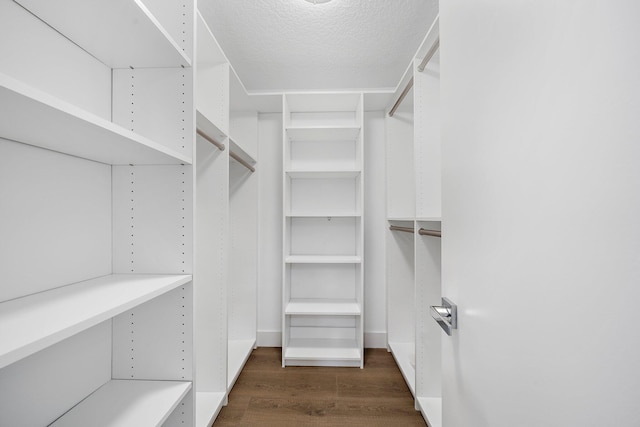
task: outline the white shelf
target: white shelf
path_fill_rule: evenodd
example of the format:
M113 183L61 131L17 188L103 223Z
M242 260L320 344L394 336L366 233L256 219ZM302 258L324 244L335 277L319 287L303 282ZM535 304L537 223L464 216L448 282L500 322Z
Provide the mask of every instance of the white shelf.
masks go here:
M409 222L413 222L415 219L415 217L387 217L387 221L396 221Z
M429 427L442 427L442 398L434 398L418 397L418 403L420 407L422 414L426 421Z
M195 427L210 427L222 408L224 404L227 394L224 392L196 392L196 418Z
M111 380L105 384L53 423L51 427L84 427L90 425L94 427L114 427L118 426L155 427L162 425L190 390L193 385L189 382L167 381L117 380Z
M285 262L291 264L357 264L361 263L362 259L360 256L335 256L313 255L290 255L285 258Z
M418 217L417 216L416 221L425 222L441 222L443 218L439 217Z
M191 275L108 275L20 298L0 303L0 368L8 365L86 329L191 281Z
M348 178L355 178L361 174L361 170L287 170L286 173L290 178L299 179L325 179Z
M0 116L0 137L91 160L113 165L144 164L191 164L190 158L95 115L31 87L0 73L0 108L3 112Z
M342 213L334 212L329 212L325 213L290 213L286 214L286 218L325 218L329 217L334 218L358 218L363 215L360 213L348 213L340 212Z
M228 374L227 379L228 391L231 390L241 371L253 350L256 342L253 338L249 340L228 340Z
M389 346L399 368L413 396L415 396L415 343L409 343L389 342Z
M189 67L191 61L158 21L140 0L111 0L107 1L63 0L56 1L18 0L16 1L66 37L111 68Z
M318 126L308 127L289 127L286 129L287 135L291 141L316 141L320 142L327 141L352 141L356 139L360 132L360 127L352 126Z
M315 299L313 300L290 300L285 309L285 314L288 315L361 315L361 307L356 301L322 300Z
M361 358L361 352L355 340L333 339L291 339L285 351L285 359L296 360L307 360L330 361L334 360L343 361L349 360L358 362Z

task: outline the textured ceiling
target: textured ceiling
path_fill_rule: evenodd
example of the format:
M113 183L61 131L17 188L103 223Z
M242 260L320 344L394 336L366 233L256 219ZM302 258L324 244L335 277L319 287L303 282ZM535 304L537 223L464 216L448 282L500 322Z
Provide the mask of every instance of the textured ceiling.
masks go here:
M333 0L328 3L314 5L304 0L198 0L198 8L243 82L249 91L327 90L385 88L395 87L438 13L438 0Z

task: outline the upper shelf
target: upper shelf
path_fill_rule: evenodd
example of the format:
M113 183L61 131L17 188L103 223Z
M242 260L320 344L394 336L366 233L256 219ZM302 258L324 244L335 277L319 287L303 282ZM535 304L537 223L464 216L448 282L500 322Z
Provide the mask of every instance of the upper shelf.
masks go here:
M98 1L74 0L42 1L38 0L15 0L21 5L79 46L111 68L173 67L190 66L192 62L156 18L140 0L120 0Z
M16 299L0 303L0 368L4 367L86 329L167 292L190 281L191 275L108 275Z
M190 164L192 159L180 153L128 130L120 126L0 73L0 137L95 161L113 165L144 164Z
M335 179L354 178L358 177L362 172L358 170L285 170L286 175L290 178L297 179Z
M289 127L286 129L288 138L293 141L352 141L356 139L360 132L360 127L352 126L335 127L331 126L317 126L313 127Z

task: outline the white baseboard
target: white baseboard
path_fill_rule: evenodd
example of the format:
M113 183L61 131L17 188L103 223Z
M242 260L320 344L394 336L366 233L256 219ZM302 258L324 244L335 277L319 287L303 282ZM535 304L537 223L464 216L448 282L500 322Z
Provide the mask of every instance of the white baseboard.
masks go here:
M364 348L387 348L387 335L385 331L381 332L364 332Z
M281 331L257 331L257 347L282 347L282 335Z
M282 335L280 331L257 331L257 347L282 347ZM365 348L387 348L387 336L386 332L364 332L364 344Z

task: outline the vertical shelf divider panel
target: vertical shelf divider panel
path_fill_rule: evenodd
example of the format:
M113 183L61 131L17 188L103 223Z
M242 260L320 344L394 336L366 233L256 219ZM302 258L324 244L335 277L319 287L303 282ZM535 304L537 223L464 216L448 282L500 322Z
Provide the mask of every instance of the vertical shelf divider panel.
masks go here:
M285 94L283 109L283 195L283 311L282 366L342 366L363 367L363 249L363 228L362 205L364 177L363 164L363 95L359 93L318 93L312 94Z
M32 131L25 128L23 120L3 120L0 124L0 135L14 140L1 142L2 158L16 147L29 165L44 160L46 164L26 182L14 167L0 184L0 194L32 193L23 202L0 214L0 222L36 230L61 229L32 235L29 243L67 256L60 261L62 270L75 271L66 279L46 267L51 262L15 251L2 259L30 271L2 284L0 294L12 299L0 298L0 315L8 324L22 321L23 330L0 331L1 352L0 385L2 421L10 425L108 425L110 408L115 401L127 395L126 413L132 425L194 425L193 362L193 298L194 170L193 166L195 130L193 49L195 13L193 0L168 5L160 1L118 0L89 6L77 0L65 0L53 6L45 2L24 1L2 3L0 23L4 34L0 49L6 59L20 51L20 55L0 67L2 90L15 104L21 118L30 118ZM46 327L35 328L27 319L52 319ZM39 61L32 58L46 58L48 76L37 70ZM67 187L51 194L44 181ZM36 216L28 198L41 199ZM76 244L84 249L81 254L64 246ZM12 337L30 335L26 342L18 342ZM79 189L63 180L69 179L80 184ZM90 243L81 243L84 235L92 239ZM23 28L29 28L28 37L22 37ZM34 405L43 406L43 410L33 411ZM38 290L28 283L40 282ZM56 384L55 390L41 383Z
M420 410L431 427L442 427L442 398L441 341L443 333L439 327L431 318L428 307L441 304L441 238L416 234L415 240L416 333L416 407ZM416 67L414 71L415 111L415 136L414 141L416 185L416 230L422 228L436 230L441 230L441 150L440 124L440 82L439 49L437 49L422 72ZM439 38L439 20L437 17L417 53L415 63L421 63L436 44Z
M196 127L212 139L224 146L224 151L201 136L196 137L196 215L194 292L195 296L195 323L194 327L195 353L196 427L209 427L227 402L228 354L228 297L229 257L229 101L230 85L228 61L204 20L198 11L197 18L195 103L197 108L197 120Z
M229 228L230 232L228 298L228 360L227 389L230 391L256 344L257 330L257 322L258 220L258 209L259 173L250 170L247 165L258 169L257 149L258 139L258 111L249 98L244 87L231 66L229 72L230 89L229 128L231 136L229 142ZM240 163L239 159L246 164Z

